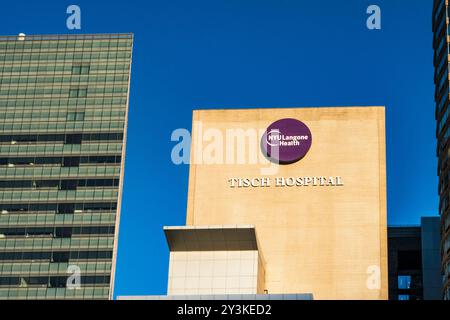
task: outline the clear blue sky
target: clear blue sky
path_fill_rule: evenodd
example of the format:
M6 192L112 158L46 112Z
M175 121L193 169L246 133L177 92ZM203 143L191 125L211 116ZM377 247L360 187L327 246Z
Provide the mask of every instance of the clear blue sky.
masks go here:
M120 235L116 295L166 294L168 251L162 230L162 225L182 225L185 221L188 167L172 165L169 152L174 144L170 140L171 132L177 128L190 128L192 108L209 108L386 105L387 114L388 215L390 224L418 224L421 215L437 215L438 202L437 191L432 38L431 23L432 0L380 0L374 1L352 0L339 1L273 0L239 0L79 1L73 2L40 0L36 1L3 1L0 13L0 34L56 34L75 33L66 28L66 9L69 4L78 4L82 11L82 33L134 32L135 36L124 194ZM366 10L369 4L378 4L382 11L382 31L371 31L366 28Z

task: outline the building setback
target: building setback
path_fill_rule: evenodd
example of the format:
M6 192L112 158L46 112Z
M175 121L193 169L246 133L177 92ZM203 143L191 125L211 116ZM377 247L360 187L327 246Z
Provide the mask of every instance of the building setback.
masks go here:
M437 138L437 149L438 165L439 185L438 190L440 198L439 208L441 219L441 225L442 244L441 248L442 260L442 269L444 273L444 291L443 295L445 299L450 299L450 218L449 195L450 168L449 164L450 148L449 144L450 130L450 126L448 122L448 117L450 112L449 101L449 41L448 18L448 4L447 0L434 0L433 13L433 46L434 50L435 84L435 97L436 105L435 114L437 122L436 134Z
M112 297L124 164L131 59L133 34L28 36L0 37L0 299L107 299ZM82 282L77 289L78 279Z

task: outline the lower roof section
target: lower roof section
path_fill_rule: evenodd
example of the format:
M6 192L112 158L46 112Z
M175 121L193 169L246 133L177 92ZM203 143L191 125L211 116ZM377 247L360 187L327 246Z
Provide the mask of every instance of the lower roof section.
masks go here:
M258 250L255 228L253 225L211 225L209 226L168 226L164 227L165 234L170 251L223 251Z

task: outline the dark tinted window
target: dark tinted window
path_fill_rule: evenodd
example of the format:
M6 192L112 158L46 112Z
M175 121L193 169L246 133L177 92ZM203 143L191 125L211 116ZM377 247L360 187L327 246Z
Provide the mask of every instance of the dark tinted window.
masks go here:
M421 252L419 251L399 251L398 254L398 269L401 270L406 270L421 269L422 267Z
M68 144L81 144L82 138L82 134L67 134L65 138L65 143Z

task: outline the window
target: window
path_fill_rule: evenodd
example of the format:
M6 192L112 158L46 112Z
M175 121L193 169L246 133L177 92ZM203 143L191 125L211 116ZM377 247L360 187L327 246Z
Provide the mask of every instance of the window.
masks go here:
M88 65L85 65L81 66L81 74L84 75L89 74L90 70L90 66Z
M58 204L58 214L73 214L75 210L75 204L73 203L65 203L63 204Z
M65 140L65 144L81 144L82 136L81 134L67 134Z
M53 252L52 257L52 262L59 263L65 263L69 261L70 256L69 252Z
M85 113L83 112L68 112L67 115L66 120L69 121L83 121L84 119Z
M50 276L49 287L54 288L64 288L66 287L67 277L51 277Z
M403 301L411 300L410 299L410 295L398 295L398 300Z
M60 227L55 229L55 237L58 238L70 238L72 235L72 227Z
M420 269L422 268L421 251L416 251L410 250L412 251L399 251L398 254L398 269L401 270L415 270Z
M78 97L78 89L70 89L69 93L69 97L71 98L75 98Z
M87 96L87 88L71 88L69 91L69 97L72 98L83 98Z
M78 75L81 74L81 66L79 65L75 65L73 66L72 67L72 74Z
M73 65L72 68L72 74L77 75L85 75L89 74L90 70L90 65Z
M64 157L63 162L63 166L66 167L78 167L80 163L80 157Z
M77 188L77 180L62 180L61 183L61 190L76 190Z
M398 278L398 289L411 289L411 285L412 279L410 275L399 275Z
M82 98L87 96L87 89L85 88L81 89L78 89L78 97L81 97Z

